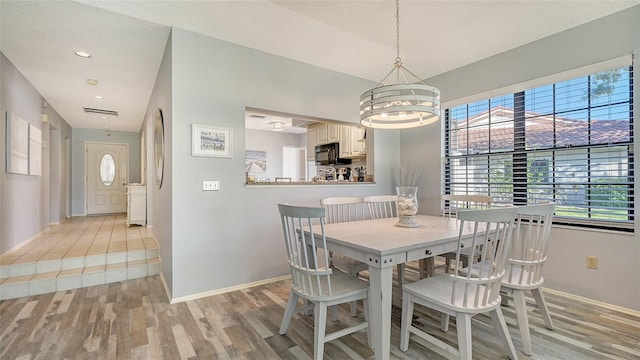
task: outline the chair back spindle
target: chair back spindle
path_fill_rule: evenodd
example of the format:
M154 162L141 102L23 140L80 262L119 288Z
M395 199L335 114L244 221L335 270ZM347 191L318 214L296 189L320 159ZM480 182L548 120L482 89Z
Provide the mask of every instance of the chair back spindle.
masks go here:
M458 246L452 275L453 279L453 285L451 295L451 305L459 306L467 308L481 309L495 306L500 300L499 295L502 277L505 273L506 262L516 215L516 208L503 209L465 210L458 212L457 217L461 221ZM471 242L469 247L472 258L479 257L484 260L477 264L476 271L472 272L462 269L461 254L465 248L463 241L470 238ZM472 228L472 235L463 237L463 232L470 228Z
M397 195L378 195L374 196L365 197L364 201L367 205L369 213L369 217L372 219L377 219L397 217L397 209L396 207Z
M450 194L450 195L441 195L442 207L442 216L455 218L459 210L472 209L487 209L491 207L492 199L490 196L484 195L460 195Z
M325 223L329 224L364 220L365 207L363 198L359 197L328 197L320 200L321 205L325 210ZM359 272L368 269L368 265L362 262L331 252L329 254L330 266L351 274L357 277ZM355 317L355 306L353 306L353 313Z
M363 198L359 197L330 197L328 198L321 199L321 205L326 209L325 216L325 220L327 224L364 220L364 205Z
M488 209L491 207L492 199L490 196L484 195L474 195L448 194L441 197L442 216L450 218L457 218L458 212L462 210L477 209ZM457 259L457 261L462 260L464 268L469 265L469 264L480 260L480 251L475 251L475 248L466 248ZM452 262L456 259L456 255L454 252L451 252L440 255L445 258L445 272L450 273ZM482 251L482 248L477 249Z
M551 226L555 209L555 203L548 203L539 205L531 205L518 208L517 223L513 238L514 237L507 265L507 274L503 281L516 286L527 287L541 285L544 280L542 274L543 266L546 260L546 252L550 236Z

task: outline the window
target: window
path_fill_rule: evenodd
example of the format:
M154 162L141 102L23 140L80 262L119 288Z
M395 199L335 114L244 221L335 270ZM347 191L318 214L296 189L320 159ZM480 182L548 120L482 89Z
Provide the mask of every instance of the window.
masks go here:
M110 186L115 178L115 162L113 157L109 154L104 154L101 160L100 167L100 178L104 186Z
M488 194L498 203L522 205L544 201L557 202L556 221L568 224L630 230L634 221L633 110L633 69L628 66L489 99L450 108L445 110L445 149L444 194Z

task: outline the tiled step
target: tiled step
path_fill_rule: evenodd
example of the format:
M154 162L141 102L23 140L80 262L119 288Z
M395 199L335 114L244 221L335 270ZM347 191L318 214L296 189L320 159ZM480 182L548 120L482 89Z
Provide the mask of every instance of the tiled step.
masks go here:
M53 250L37 257L24 255L14 258L11 253L3 255L0 267L0 300L15 298L116 282L158 274L160 270L160 260L158 256L157 243L153 237L119 243L110 243L107 249L74 249L58 254Z
M157 256L153 258L143 259L82 267L64 269L25 275L16 275L0 279L0 300L2 300L67 290L116 282L159 274L160 270L160 261Z

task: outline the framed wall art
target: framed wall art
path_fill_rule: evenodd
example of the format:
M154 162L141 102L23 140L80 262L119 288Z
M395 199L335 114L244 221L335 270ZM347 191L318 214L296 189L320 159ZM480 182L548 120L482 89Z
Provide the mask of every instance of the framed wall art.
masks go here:
M29 171L29 123L13 113L6 111L6 169L7 173L22 174L28 175Z
M267 155L266 151L245 150L245 172L250 173L266 173L267 165Z
M232 158L232 129L212 126L193 124L192 127L192 156L220 157L227 158Z
M29 130L29 175L41 176L42 172L42 130L31 124L30 123Z

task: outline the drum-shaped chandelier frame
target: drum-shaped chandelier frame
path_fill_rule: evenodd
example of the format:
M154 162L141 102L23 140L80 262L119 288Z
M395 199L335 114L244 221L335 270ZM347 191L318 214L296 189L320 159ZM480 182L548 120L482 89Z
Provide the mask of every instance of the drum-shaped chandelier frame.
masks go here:
M440 119L440 91L436 88L427 84L404 67L399 56L399 0L396 0L397 57L393 68L376 87L363 93L360 98L360 122L364 127L387 129L400 129L418 127L434 123ZM387 84L395 73L396 84Z

